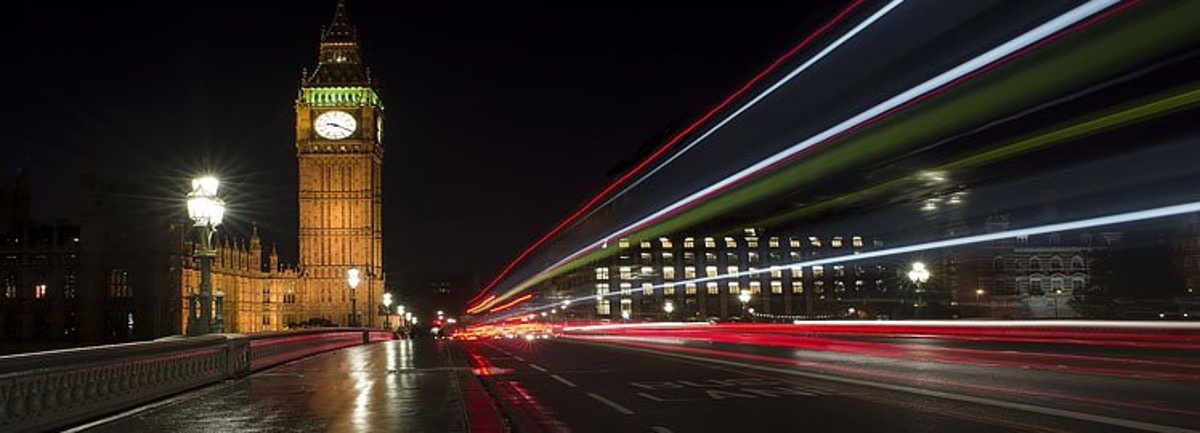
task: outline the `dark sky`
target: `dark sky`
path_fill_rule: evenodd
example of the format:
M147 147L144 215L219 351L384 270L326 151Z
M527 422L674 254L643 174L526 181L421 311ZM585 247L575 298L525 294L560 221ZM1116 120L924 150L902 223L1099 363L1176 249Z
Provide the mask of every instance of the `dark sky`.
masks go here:
M393 274L474 273L484 280L607 182L606 173L676 119L696 117L784 52L843 5L807 2L788 11L771 2L724 2L714 8L694 3L610 3L432 2L349 0L349 16L358 29L367 64L380 85L388 115L385 165L385 265ZM78 172L85 167L134 173L165 199L184 194L190 176L210 168L228 182L233 233L256 221L268 241L277 241L286 262L295 260L296 204L293 109L301 68L314 66L320 29L331 19L335 1L137 1L133 2L4 2L2 36L8 48L0 75L6 85L0 163L7 177L19 166L31 168L35 185L35 217L76 219Z

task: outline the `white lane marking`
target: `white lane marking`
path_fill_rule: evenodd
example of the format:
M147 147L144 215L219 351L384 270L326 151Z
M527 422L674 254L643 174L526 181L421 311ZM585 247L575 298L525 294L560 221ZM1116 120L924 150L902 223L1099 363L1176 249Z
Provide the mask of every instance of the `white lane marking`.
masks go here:
M527 364L532 368L541 372L546 373L548 372L548 370L536 364L530 363Z
M594 393L586 393L588 396L609 406L615 410L621 413L627 415L631 415L635 413L633 411L623 406L604 397Z
M652 426L651 425L650 430L655 433L673 433L673 431L666 427L660 426Z
M1037 413L1148 431L1167 433L1200 433L1200 430L1189 429L1105 416L999 400L940 391L833 376L745 363L717 358L709 358L649 349L624 346L616 346L629 350L675 357L708 363L712 363L809 378L850 384L960 401L1021 411Z
M578 385L556 374L550 374L551 377L567 386L572 387L578 387Z
M524 358L516 355L513 355L513 358L519 361L523 362L527 361Z

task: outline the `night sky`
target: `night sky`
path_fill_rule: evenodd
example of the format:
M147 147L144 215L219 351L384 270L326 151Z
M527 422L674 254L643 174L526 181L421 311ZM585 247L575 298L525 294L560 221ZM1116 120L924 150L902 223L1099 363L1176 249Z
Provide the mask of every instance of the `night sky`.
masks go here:
M475 274L483 281L607 182L609 171L674 121L696 117L788 49L843 5L808 2L785 11L770 2L724 2L717 8L686 1L675 4L553 3L535 4L350 0L347 5L373 76L378 81L387 110L385 172L385 266L391 274ZM2 36L9 49L0 76L6 84L0 166L8 177L20 166L32 170L36 219L77 219L79 171L87 169L133 173L160 196L147 200L170 203L177 195L180 214L189 178L209 169L226 181L232 220L227 229L237 234L256 221L267 242L277 242L284 261L295 262L296 202L293 104L302 68L315 66L320 31L332 18L335 1L190 1L128 2L4 2Z

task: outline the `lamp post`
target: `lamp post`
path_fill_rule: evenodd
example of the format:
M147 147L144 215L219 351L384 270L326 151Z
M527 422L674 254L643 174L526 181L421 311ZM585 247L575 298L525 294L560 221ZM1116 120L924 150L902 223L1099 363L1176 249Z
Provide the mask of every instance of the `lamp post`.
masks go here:
M983 297L984 292L983 289L976 289L976 307L979 308L980 313L984 310L983 305L980 305L980 297ZM984 314L980 314L978 315L982 315Z
M360 282L360 270L353 267L347 270L347 281L350 287L351 314L349 320L349 327L358 327L358 315L356 305L356 288Z
M385 329L391 329L390 317L391 313L390 306L392 303L392 297L391 293L386 292L383 294L383 298L382 302L385 307L386 314L385 317Z
M207 176L192 180L192 190L187 196L187 205L189 217L194 221L194 227L199 228L199 241L194 255L200 259L201 273L199 300L199 316L195 311L194 293L189 301L189 317L187 334L192 335L206 334L213 331L211 266L212 260L216 255L216 251L212 244L212 235L223 219L226 204L217 195L219 182L215 177Z
M1059 319L1059 299L1062 293L1062 289L1056 289L1054 297L1054 317L1056 320Z
M746 290L742 290L738 296L738 300L742 303L742 317L745 318L747 314L748 308L748 304L751 300L751 296L750 292Z
M675 309L673 302L668 300L664 303L663 309L667 316L667 319L670 320L672 314Z
M914 262L911 269L908 273L908 276L912 282L916 285L916 298L914 318L920 318L923 305L923 291L922 286L929 278L931 274L928 271L922 262Z

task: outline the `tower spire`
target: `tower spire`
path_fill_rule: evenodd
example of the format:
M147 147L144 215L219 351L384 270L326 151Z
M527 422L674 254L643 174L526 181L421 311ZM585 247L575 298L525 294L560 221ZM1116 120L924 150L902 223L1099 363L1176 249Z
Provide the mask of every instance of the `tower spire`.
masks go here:
M370 86L370 79L367 70L361 59L356 30L350 22L344 0L339 0L331 24L322 32L317 66L312 73L306 75L303 83L304 87Z

